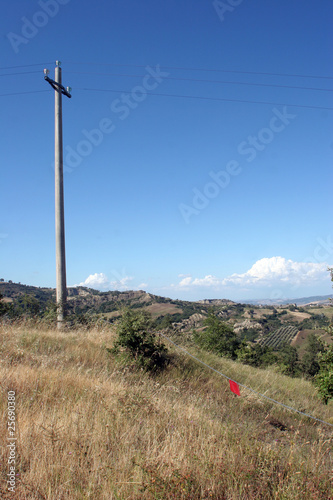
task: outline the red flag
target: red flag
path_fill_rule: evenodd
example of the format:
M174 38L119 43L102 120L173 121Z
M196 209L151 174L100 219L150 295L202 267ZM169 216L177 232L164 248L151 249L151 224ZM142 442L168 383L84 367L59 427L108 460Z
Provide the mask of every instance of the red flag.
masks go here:
M240 396L240 392L238 384L230 379L229 378L230 389L232 392L239 396Z

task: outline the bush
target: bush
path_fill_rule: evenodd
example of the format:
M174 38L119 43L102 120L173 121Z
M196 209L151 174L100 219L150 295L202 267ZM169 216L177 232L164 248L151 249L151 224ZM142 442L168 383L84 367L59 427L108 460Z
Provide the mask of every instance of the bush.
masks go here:
M319 367L319 371L315 377L315 385L318 387L319 393L325 404L328 404L329 399L333 399L333 343L325 348L325 351L318 354Z
M237 356L236 352L240 345L240 342L233 330L231 326L223 322L212 313L210 313L204 322L204 324L207 328L201 332L194 332L193 336L196 343L202 348L230 358L235 360Z
M240 340L243 340L253 342L258 336L258 329L252 328L245 328L241 331L238 333Z
M113 351L117 353L121 347L133 357L139 366L149 371L157 371L165 368L169 362L169 358L167 348L157 339L155 334L151 332L152 324L151 316L146 311L133 311L129 309L125 309L117 329L118 338L115 343Z
M166 329L172 329L173 327L172 322L173 324L173 319L171 315L168 313L164 316L160 316L155 320L154 324L155 328Z
M306 349L301 363L302 371L306 377L310 378L315 376L319 372L320 368L319 359L319 353L325 352L325 347L323 341L317 336L312 334L308 337Z
M299 375L300 371L300 367L298 353L296 348L290 345L286 344L277 352L278 362L280 370L283 374L293 377Z
M333 344L329 345L326 344L324 350L318 354L319 372L315 375L314 380L315 385L318 387L319 393L323 400L326 405L328 403L329 399L333 399ZM331 322L325 329L328 334L333 335L333 325ZM328 268L331 276L331 281L333 281L333 268Z
M3 296L0 292L0 316L3 316L8 313L10 309L10 305L2 301L3 297Z
M246 364L252 366L260 367L264 367L273 364L277 361L277 357L273 352L272 348L258 344L252 345L243 342L240 347L237 351L237 358L241 363Z

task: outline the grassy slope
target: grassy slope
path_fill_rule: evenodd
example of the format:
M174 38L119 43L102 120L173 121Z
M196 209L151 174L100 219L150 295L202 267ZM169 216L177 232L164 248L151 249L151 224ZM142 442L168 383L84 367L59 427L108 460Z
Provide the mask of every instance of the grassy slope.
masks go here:
M231 393L226 380L180 354L174 354L174 363L165 373L153 378L129 365L120 364L103 347L112 345L113 331L81 331L65 333L25 325L13 327L1 327L1 353L0 378L2 391L0 432L2 444L6 442L6 390L15 390L17 395L18 450L17 465L18 478L16 498L23 499L192 499L326 499L332 497L332 429L274 405L242 389L240 398ZM291 379L268 370L259 370L197 351L199 357L236 380L280 401L333 423L333 403L325 406L318 401L313 386L305 381ZM1 498L14 498L6 495L7 448L1 447ZM281 422L288 430L282 431L276 427Z

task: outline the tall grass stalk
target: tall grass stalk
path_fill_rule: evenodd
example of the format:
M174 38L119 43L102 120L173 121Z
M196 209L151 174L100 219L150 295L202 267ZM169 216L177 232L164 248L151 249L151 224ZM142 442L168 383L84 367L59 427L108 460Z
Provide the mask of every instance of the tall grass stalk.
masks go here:
M111 355L107 349L112 347L115 335L111 329L67 332L21 324L0 328L1 442L6 443L8 434L6 414L8 390L15 390L17 398L17 479L15 497L7 492L8 450L4 444L1 448L1 498L64 500L89 499L192 499L238 500L243 499L332 499L332 428L314 422L243 391L240 398L230 392L227 381L181 354L173 352L173 361L163 373L151 377L131 363L124 364ZM291 379L271 370L261 370L196 351L198 357L235 379L274 398L333 423L332 403L326 406L321 403L313 386L305 380Z

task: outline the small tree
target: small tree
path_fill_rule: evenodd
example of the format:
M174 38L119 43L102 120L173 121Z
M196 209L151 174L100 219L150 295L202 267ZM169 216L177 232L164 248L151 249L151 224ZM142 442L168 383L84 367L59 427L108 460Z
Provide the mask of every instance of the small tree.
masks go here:
M26 293L23 297L21 302L24 313L29 316L36 316L39 314L40 310L40 304L38 300L34 297Z
M279 366L282 373L289 376L293 377L298 375L300 370L299 365L299 359L297 349L290 345L286 344L278 351L278 356Z
M242 342L239 349L237 351L237 358L241 363L246 364L252 366L260 366L261 345L252 346L246 342Z
M318 356L319 371L314 378L314 382L317 387L322 398L325 404L328 404L329 399L333 399L333 344L329 345L325 344L324 351L320 352ZM333 323L331 322L328 326L324 328L329 335L333 336ZM331 280L333 283L333 268L328 268L329 273L330 271ZM329 300L332 302L332 299Z
M315 377L315 383L318 388L321 397L326 405L328 403L329 399L333 399L333 343L325 348L325 352L323 352L318 355L319 361L319 371Z
M241 345L237 352L237 358L241 363L250 365L251 366L262 367L267 366L273 364L277 361L277 357L274 353L272 348L266 346L262 346L259 344L251 345L243 341Z
M330 345L326 344L324 352L320 352L318 355L319 371L314 378L314 382L318 389L319 393L323 400L326 405L330 399L333 399L333 344ZM333 325L332 323L325 328L326 332L333 337ZM329 268L328 270L330 273L332 283L333 281L333 268Z
M308 338L307 345L302 361L301 365L302 371L307 377L314 377L318 373L320 368L319 361L319 353L323 353L325 350L324 344L320 338L315 334L311 334Z
M10 306L6 303L2 301L3 297L3 296L0 292L0 316L2 316L6 314L10 310Z
M201 332L194 332L194 340L199 346L205 349L233 359L237 358L236 352L240 345L240 342L233 330L231 326L223 322L212 313L210 313L204 322L206 329Z
M170 314L168 313L162 318L159 324L159 327L162 329L171 329L172 327L172 319Z
M152 325L151 317L146 311L134 311L127 308L123 314L117 329L118 338L115 343L113 351L118 353L120 347L124 348L135 360L140 366L150 371L156 371L165 368L169 362L169 358L167 349L162 343L158 341L155 334L151 331Z

